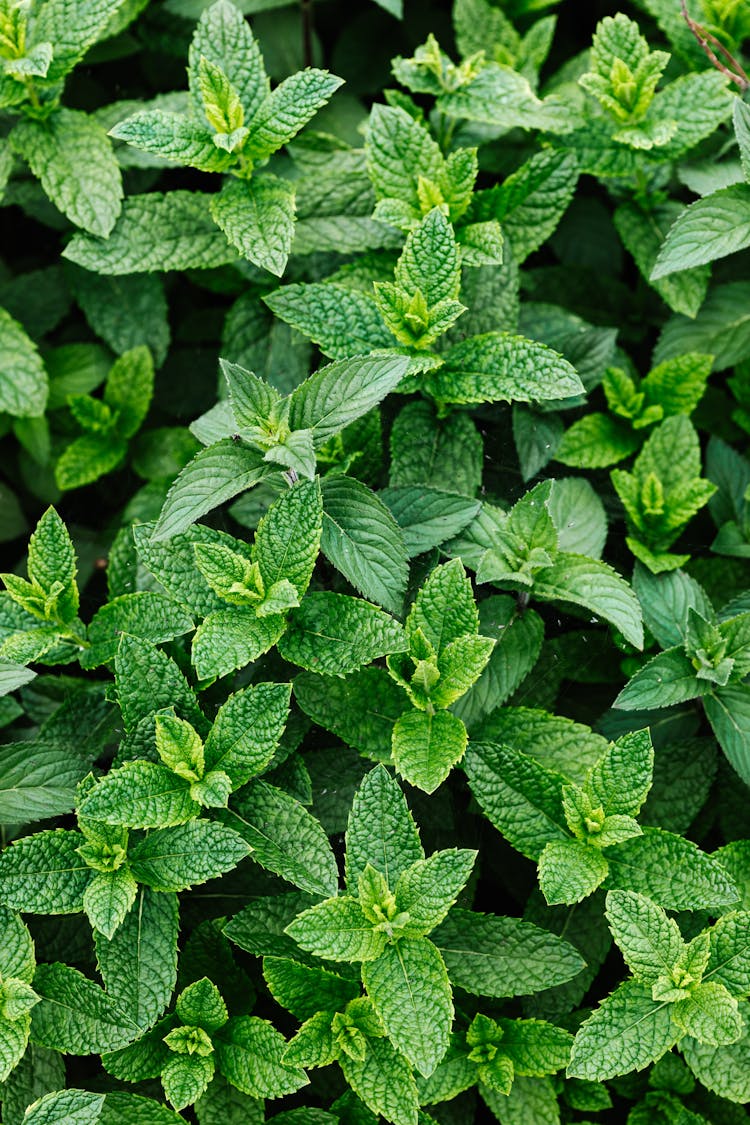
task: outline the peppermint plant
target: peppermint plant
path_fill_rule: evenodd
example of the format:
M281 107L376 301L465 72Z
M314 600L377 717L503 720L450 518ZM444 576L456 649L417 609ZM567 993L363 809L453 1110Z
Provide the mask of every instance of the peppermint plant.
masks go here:
M638 731L611 743L578 784L535 760L534 756L498 743L471 743L465 766L473 792L491 821L516 848L538 863L539 887L550 905L579 903L601 886L642 892L668 909L692 909L725 905L736 901L736 887L718 862L700 851L691 841L660 829L642 828L636 818L652 785L653 751L647 731ZM665 877L664 862L680 854L680 879Z
M686 943L675 921L644 895L622 890L608 893L606 911L608 924L632 974L595 1011L582 1026L574 1044L568 1071L572 1076L598 1081L625 1071L642 1069L685 1039L704 1045L720 1047L739 1041L746 1032L738 1001L745 998L750 985L746 967L747 955L743 933L745 922L742 912L725 914L714 926L702 931Z

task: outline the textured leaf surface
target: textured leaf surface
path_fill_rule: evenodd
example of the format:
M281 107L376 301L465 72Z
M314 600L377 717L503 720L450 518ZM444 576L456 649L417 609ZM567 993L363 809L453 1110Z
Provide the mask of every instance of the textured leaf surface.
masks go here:
M178 905L175 895L161 894L144 887L139 889L135 903L114 936L108 939L101 934L95 934L97 963L108 995L142 1031L149 1029L163 1013L171 997L176 981L177 969Z
M261 683L231 695L220 708L205 744L205 761L208 769L224 771L231 778L234 788L238 788L266 767L273 756L287 720L289 711L290 685Z
M110 234L120 213L123 194L119 167L110 143L102 127L89 115L71 109L60 109L42 122L27 120L17 125L11 136L11 143L15 151L27 161L50 199L73 223L93 235L105 238Z
M5 309L0 308L0 345L3 355L3 368L0 374L0 409L14 416L36 416L42 414L47 401L48 389L47 375L35 345L20 325L9 314Z
M154 890L169 891L183 890L217 877L232 868L250 852L247 844L233 831L223 825L197 820L184 825L154 832L130 849L131 870L137 880L151 886Z
M568 361L544 345L507 333L498 332L473 337L455 346L446 353L444 365L436 372L426 377L425 386L435 398L457 403L477 403L497 401L513 401L526 402L562 399L583 393L583 386L578 375Z
M554 934L521 919L492 916L455 908L432 934L431 939L441 951L453 984L472 994L499 997L528 995L571 979L583 968L584 962L580 954L571 944Z
M32 1012L32 1039L38 1044L77 1055L106 1052L124 1046L140 1035L140 1030L134 1021L111 1000L100 987L77 970L66 965L58 963L38 966L33 986L41 999Z
M278 647L283 658L311 671L329 675L344 675L389 653L405 651L406 639L401 625L381 610L362 600L335 593L322 591L307 595L298 609L292 610L287 630Z
M670 1017L669 1004L652 1000L650 985L629 979L611 994L582 1025L576 1037L568 1070L570 1076L598 1082L635 1070L641 1070L650 1063L659 1059L673 1044L679 1036L679 1030L674 1028Z
M318 895L331 895L336 893L338 882L338 869L326 835L319 823L300 803L283 791L261 781L254 781L249 783L233 801L231 810L218 813L221 820L236 831L251 846L254 860L302 889Z
M294 232L294 190L290 183L268 174L249 180L230 179L219 194L212 196L210 206L211 214L233 247L246 259L280 277L283 273L291 246Z
M76 850L84 841L80 833L66 830L53 830L21 838L0 854L0 900L10 908L35 913L75 913L82 910L83 896L92 874Z
M76 234L63 252L65 257L86 269L109 275L118 275L159 270L209 269L237 260L237 255L213 221L209 208L211 196L185 191L175 191L167 194L155 193L129 196L107 240L88 234Z
M431 942L424 938L404 939L386 947L380 957L363 965L363 981L392 1042L423 1075L430 1075L447 1050L453 1014L451 992L445 965L439 952Z
M328 559L361 594L395 614L400 613L408 572L408 555L401 530L389 510L370 489L360 482L345 476L326 477L323 483L323 499L324 511L321 549Z
M677 910L698 910L737 903L738 893L733 883L718 861L702 852L691 840L658 829L645 828L642 836L635 837L607 849L606 855L611 869L606 886L612 889L625 889L644 894L666 909Z

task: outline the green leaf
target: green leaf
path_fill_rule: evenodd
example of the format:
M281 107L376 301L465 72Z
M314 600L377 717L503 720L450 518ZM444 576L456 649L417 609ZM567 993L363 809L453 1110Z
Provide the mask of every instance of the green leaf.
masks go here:
M154 591L139 591L112 599L97 612L89 625L88 633L89 647L81 654L81 667L91 669L114 660L117 653L121 635L125 633L155 644L171 640L195 629L193 620L176 605L172 599Z
M668 201L643 209L634 202L627 202L618 207L613 216L614 223L626 248L634 258L639 271L674 312L690 317L696 316L705 298L710 278L710 267L701 266L688 270L682 270L654 281L650 280L653 269L667 233L677 217L682 213L682 205L674 201Z
M607 861L598 848L577 840L551 840L544 848L539 859L539 884L548 904L574 904L591 895L605 879L609 870Z
M517 918L500 918L454 907L446 918L430 937L442 954L452 982L455 986L478 996L504 997L511 996L525 996L571 979L585 966L577 949L554 934Z
M294 235L294 189L290 183L270 174L266 173L251 180L229 179L219 193L211 197L210 208L212 217L225 234L229 242L242 256L277 276L281 276L284 271Z
M427 130L404 110L398 107L375 104L370 113L366 145L368 160L368 171L378 199L390 198L400 200L409 205L417 218L422 214L418 193L418 176L435 181L439 180L443 167L443 159L438 146Z
M106 1095L93 1093L82 1090L69 1089L47 1094L28 1107L23 1119L24 1125L52 1125L63 1120L71 1125L93 1125L100 1120Z
M399 773L406 781L431 794L446 779L452 768L464 755L467 742L466 728L458 717L447 711L438 711L432 715L425 711L411 710L402 715L394 725L392 746L394 762Z
M3 370L0 376L0 409L16 417L37 416L43 413L48 397L48 381L46 372L35 345L20 325L4 309L0 308L0 344L3 354Z
M741 1039L746 1029L736 1001L719 982L705 981L693 989L688 997L677 1002L672 1009L673 1019L686 1033L702 1042L718 1046L728 1045Z
M20 838L0 854L0 901L11 908L34 913L54 914L77 913L83 909L83 896L92 874L76 850L84 841L80 833L66 830L52 830Z
M115 825L122 825L132 828L162 828L186 823L200 813L200 805L191 798L191 783L163 765L148 761L130 761L102 778L80 805L79 812L83 817Z
M425 1077L433 1071L447 1050L453 1015L451 991L447 973L442 957L434 945L425 938L404 938L385 948L378 958L363 964L363 982L393 1044Z
M284 615L276 614L266 617L258 617L254 608L232 606L209 615L194 634L192 645L192 660L198 676L202 681L223 676L256 660L279 640L286 627Z
M119 215L123 196L119 167L106 133L92 116L75 110L61 108L42 121L26 119L17 125L9 137L13 150L28 162L34 175L38 177L47 196L72 222L92 235L107 238L112 231Z
M237 260L237 255L213 221L210 210L211 195L179 190L165 194L154 192L143 195L130 195L123 204L120 216L106 240L90 234L79 233L72 238L62 255L83 268L108 275L119 275L160 270L206 269L218 267Z
M242 152L252 160L262 162L293 138L326 103L337 89L343 84L343 80L323 70L308 67L284 79L265 99L249 122L250 134Z
M375 1114L381 1114L395 1125L418 1125L418 1096L417 1087L409 1065L401 1054L384 1038L368 1038L364 1058L360 1060L345 1054L340 1055L339 1062L345 1078L354 1092Z
M187 824L153 832L129 848L129 860L132 873L137 880L159 891L179 891L215 878L234 868L250 852L247 844L231 828L203 820L194 820Z
M26 742L1 748L0 757L0 824L26 823L63 814L71 811L75 803L75 787L89 771L94 754L76 756L68 746L56 748L43 738L36 742Z
M738 1041L730 1045L719 1046L701 1043L687 1035L681 1042L680 1049L693 1073L706 1088L720 1097L732 1102L746 1103L750 1094L750 1071L748 1071L748 1061L750 1057L750 1037L746 1034ZM750 1005L744 1002L739 1005L742 1016L746 1020L750 1011Z
M239 7L227 0L220 0L204 9L195 30L190 49L188 74L192 96L196 107L200 109L203 103L199 87L200 67L201 56L209 63L219 67L238 94L247 121L253 118L270 89L259 47Z
M532 859L538 860L546 844L553 840L568 841L569 835L562 805L563 776L545 768L533 759L506 746L490 743L483 744L472 742L467 752L466 771L472 791L489 819L517 850Z
M670 977L684 950L684 943L676 923L649 899L633 892L620 890L608 892L606 903L607 920L613 935L635 977L646 982L653 982L661 976Z
M417 861L402 873L396 886L395 895L398 910L408 912L407 936L422 936L431 932L445 917L469 878L477 856L476 851L460 850L455 848L435 853L427 859Z
M368 863L383 875L389 887L394 890L402 873L425 858L418 831L407 805L401 788L384 767L379 766L366 775L355 795L346 832L346 882L353 893Z
M308 1083L304 1071L297 1067L286 1066L280 1061L286 1045L282 1036L268 1021L248 1016L242 1016L231 1019L217 1034L214 1041L219 1070L230 1082L244 1093L254 1097L273 1098L292 1093Z
M401 530L388 509L369 488L355 479L342 475L326 476L322 484L324 512L321 549L328 559L363 596L395 614L400 613L408 575L408 557Z
M192 1104L204 1093L214 1074L215 1063L212 1057L172 1055L166 1064L161 1075L163 1088L168 1101L179 1111Z
M656 280L674 272L716 260L750 245L750 187L744 183L721 189L691 204L681 213L667 235L652 272L652 277Z
M204 748L207 769L224 771L231 779L233 788L237 789L266 768L275 753L289 714L290 684L260 683L231 695L218 711Z
M340 358L368 352L375 349L393 347L395 342L373 300L369 294L332 282L286 284L262 298L275 315L307 336L318 345L324 354L333 358Z
M127 732L131 732L143 721L162 708L174 707L180 716L187 719L200 729L205 728L205 721L199 710L193 693L178 667L167 655L148 642L125 634L121 639L115 660L115 680L117 699Z
M254 539L253 558L258 565L266 591L276 583L284 579L292 583L301 599L308 587L319 551L323 517L320 484L317 479L313 481L299 481L272 504L258 525Z
M30 934L20 917L5 907L0 907L0 934L2 934L2 945L0 945L0 972L5 979L12 978L31 984L35 968L34 946Z
M534 595L545 600L570 602L599 615L620 630L628 641L638 649L643 648L643 633L640 606L631 588L612 567L603 562L572 554L561 553L552 565L541 571L534 579Z
M461 494L466 497L474 496L481 482L482 474L482 438L469 414L455 412L442 419L437 418L434 407L428 401L416 400L403 407L393 422L390 439L391 462L389 483L392 489L400 489L410 485L420 485Z
M405 694L393 681L384 669L373 667L362 669L343 679L303 673L296 677L294 684L295 696L302 710L321 726L335 734L366 756L375 760L390 761L393 729L398 718L411 708Z
M624 421L604 414L591 413L573 423L566 431L554 455L556 460L573 467L591 469L606 467L622 460L638 449L640 444L639 437Z
M659 363L689 351L697 351L714 355L714 370L718 371L734 365L750 353L750 316L747 303L750 292L750 284L740 281L717 285L711 289L697 316L693 319L677 315L673 316L663 328L654 352L654 362Z
M138 111L109 130L109 135L116 139L124 141L142 151L177 163L209 172L223 172L234 162L231 153L224 152L213 143L213 133L184 114L157 109Z
M640 1070L663 1056L680 1037L679 1029L674 1029L670 1015L670 1004L652 1000L650 985L633 979L626 981L607 998L581 1026L575 1039L567 1074L572 1077L599 1082L635 1070Z
M654 753L649 732L642 730L626 734L610 745L602 756L589 771L584 788L594 807L600 804L607 815L624 815L635 817L640 810L651 787L654 762Z
M615 706L625 709L642 709L667 707L706 695L711 689L711 682L698 679L695 668L681 645L658 654L639 669L616 698Z
M742 683L716 689L704 697L704 704L707 716L719 743L730 764L743 780L747 781L750 776L750 694Z
M406 651L407 643L402 626L383 611L363 600L336 593L322 591L306 595L298 609L291 610L287 631L279 643L279 653L285 659L311 671L331 675L344 675L389 653Z
M329 899L299 914L285 930L304 950L331 961L370 961L378 957L384 948L385 938L381 932L375 930L356 900L348 896Z
M84 896L84 910L95 933L101 933L108 937L112 937L135 901L137 887L132 875L125 867L120 870L97 873L87 887Z
M444 364L437 371L424 376L423 387L432 397L443 402L467 404L499 401L538 402L569 398L583 393L583 385L573 367L561 356L544 345L509 333L492 332L472 337L454 346L444 353Z
M97 964L108 995L130 1018L142 1032L150 1028L163 1013L171 997L175 985L177 972L178 904L175 896L157 893L146 887L140 887L135 902L116 933L110 939L99 933L95 934Z
M47 77L50 81L56 81L64 76L77 65L87 51L102 35L121 4L123 0L54 0L41 8L34 29L34 36L37 43L47 41L54 44L54 55Z
M335 1012L344 1008L348 1002L360 996L360 986L358 981L347 980L325 969L306 965L285 958L265 957L263 961L263 975L274 999L300 1020L308 1020L320 1011Z
M250 845L254 860L302 889L316 895L329 896L336 893L338 882L337 865L324 831L319 822L297 801L282 790L256 779L247 784L234 799L229 810L216 813L220 820L233 829Z
M455 559L435 568L419 591L406 622L407 633L411 639L417 630L421 630L439 657L450 643L469 634L477 634L479 620L471 585L460 559Z
M203 448L183 469L168 492L162 511L152 534L154 541L162 541L184 531L209 511L256 484L269 473L269 466L255 449L242 442L236 443L229 438Z
M738 902L738 893L734 884L718 861L702 852L692 841L659 829L645 827L643 834L607 848L606 854L610 869L607 885L609 889L622 889L635 891L648 897L666 909L675 910L713 909Z
M94 1054L119 1049L139 1036L139 1029L132 1019L111 1000L100 987L77 970L60 963L38 966L33 985L41 999L32 1012L32 1038L35 1043L75 1055Z
M296 388L290 396L289 426L294 430L312 429L315 447L319 446L373 408L397 387L407 370L409 362L407 357L395 355L384 356L370 355L335 361L321 368ZM328 508L324 489L324 510Z
M479 512L480 502L455 493L427 487L427 485L382 489L378 496L391 511L402 530L407 551L410 558L428 551L456 535L466 527Z

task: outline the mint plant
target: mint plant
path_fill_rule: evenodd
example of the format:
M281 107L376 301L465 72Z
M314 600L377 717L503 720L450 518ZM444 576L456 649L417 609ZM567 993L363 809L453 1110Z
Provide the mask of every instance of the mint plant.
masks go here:
M742 0L639 0L589 13L567 0L450 0L438 5L251 0L0 0L0 1021L0 1114L4 1125L457 1125L494 1120L501 1125L738 1125L750 1104L749 861L744 787L750 783L750 514L750 299L748 213L750 22Z

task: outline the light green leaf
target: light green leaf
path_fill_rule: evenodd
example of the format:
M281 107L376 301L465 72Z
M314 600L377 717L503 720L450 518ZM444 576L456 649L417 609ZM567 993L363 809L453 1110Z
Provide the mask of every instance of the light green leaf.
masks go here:
M382 356L370 355L335 361L321 368L296 388L291 394L289 424L292 429L311 429L316 448L370 410L398 386L409 365L408 357L397 355Z
M599 849L577 840L551 840L544 848L539 859L539 885L549 905L577 903L592 894L608 875L608 863Z
M552 840L568 841L569 834L562 806L562 788L565 780L561 775L545 768L530 757L500 744L471 742L467 753L466 770L472 791L489 819L517 850L537 861L546 844Z
M737 903L739 895L736 887L718 860L705 854L690 840L662 830L646 827L642 834L605 849L610 869L607 888L637 891L668 910L689 910L712 909Z
M84 842L81 833L65 830L52 830L20 838L0 854L0 901L11 908L34 913L54 914L77 913L83 909L83 896L92 874L76 850Z
M268 173L249 180L229 179L219 193L211 196L210 213L233 247L246 259L278 276L283 274L291 246L294 232L294 190L292 184Z
M54 44L54 55L47 77L52 82L65 76L83 57L86 52L102 35L110 21L122 4L122 0L54 0L42 7L35 22L34 37L37 43L47 41Z
M34 980L34 987L41 999L32 1012L32 1038L35 1043L75 1055L95 1054L118 1049L133 1041L141 1033L135 1022L110 999L99 986L75 969L63 964L39 965Z
M368 863L383 875L389 887L393 890L403 872L425 858L419 834L400 787L384 767L379 766L366 775L355 795L346 832L346 878L348 887L354 891Z
M553 601L571 602L599 615L620 630L628 641L640 650L643 646L643 630L640 606L632 590L622 577L606 563L572 554L561 553L552 565L541 571L534 579L534 596Z
M672 1009L673 1020L689 1035L704 1043L717 1046L725 1046L739 1041L745 1032L745 1025L739 1010L737 1000L729 994L722 984L711 981L704 981L692 990L689 996L677 1002Z
M75 110L61 108L42 121L26 118L13 129L10 140L14 151L28 162L34 175L38 177L47 196L73 223L93 235L105 238L110 234L120 213L123 194L119 167L110 143L103 129L92 116Z
M186 824L153 832L129 848L129 860L132 873L137 880L159 891L179 891L215 878L234 868L251 851L243 839L228 827L203 820L195 820Z
M408 912L407 936L419 936L427 934L442 922L469 878L477 856L475 851L461 850L453 848L435 853L427 859L417 861L402 873L396 886L395 895L398 910Z
M450 984L443 959L436 947L425 938L404 939L386 947L378 958L363 964L363 982L393 1044L425 1077L433 1071L447 1050L453 1013Z
M680 1049L693 1073L708 1090L729 1101L744 1104L750 1099L750 1035L746 1035L731 1045L720 1046L702 1044L687 1035L681 1042ZM746 1021L750 1014L750 1004L743 1002L740 1006L740 1012Z
M257 617L254 608L232 606L209 615L194 634L192 646L192 660L198 677L202 680L223 676L256 660L279 640L286 627L285 617L277 613L267 617Z
M613 891L608 892L606 903L606 914L610 929L627 963L635 977L646 982L652 982L664 975L670 977L685 948L684 942L676 923L649 899L632 891Z
M364 1058L360 1060L343 1053L338 1060L345 1078L354 1092L374 1114L381 1114L394 1125L418 1125L418 1095L417 1088L410 1066L404 1058L386 1038L368 1038Z
M23 1125L55 1125L63 1121L72 1125L92 1125L99 1121L106 1096L81 1090L69 1089L47 1094L27 1108L23 1118Z
M84 818L99 820L106 824L121 825L133 828L162 828L185 823L200 814L200 805L190 797L190 782L174 773L164 765L148 761L131 761L105 775L89 793L80 806L79 811Z
M329 899L299 914L285 930L304 950L331 961L370 961L378 957L385 946L385 936L373 928L356 899L347 896Z
M240 1016L232 1019L216 1034L214 1042L219 1070L230 1082L244 1093L254 1097L273 1098L292 1093L307 1083L307 1078L301 1068L282 1065L281 1058L286 1046L284 1038L268 1021L248 1016Z
M97 873L85 890L83 903L85 912L94 931L111 939L135 901L137 887L135 881L126 867L119 870Z
M218 711L204 748L207 769L224 771L229 776L235 789L243 785L255 775L262 772L272 759L289 715L290 684L260 683L231 695Z
M343 80L323 70L309 67L286 78L269 94L249 122L250 134L242 151L252 160L262 162L293 138L326 103L337 89L343 84Z
M322 500L319 480L299 481L272 504L258 525L254 539L253 558L258 565L266 591L277 582L285 579L293 584L301 598L307 590L318 554L322 529Z
M89 647L81 654L81 668L92 669L115 659L121 635L125 633L155 644L171 640L193 630L194 621L177 606L173 600L157 592L144 590L129 594L124 594L107 602L94 616L88 628Z
M400 717L394 726L392 747L394 763L398 772L406 781L431 794L446 779L452 768L464 755L467 742L466 728L458 717L447 711L438 711L432 715L426 711L410 710Z
M188 73L191 91L196 108L201 111L203 102L199 88L200 62L201 56L222 70L239 95L246 121L253 118L270 89L259 48L240 7L226 0L220 0L204 8L196 27L190 49Z

